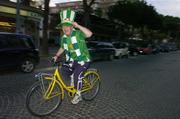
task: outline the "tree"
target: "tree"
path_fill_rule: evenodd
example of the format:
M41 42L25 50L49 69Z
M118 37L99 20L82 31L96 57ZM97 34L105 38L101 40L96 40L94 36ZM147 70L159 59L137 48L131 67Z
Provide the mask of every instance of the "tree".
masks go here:
M153 6L149 5L143 0L139 1L141 0L121 0L123 1L119 1L116 5L109 8L108 16L112 19L115 19L123 22L127 24L133 25L135 27L143 27L145 25L152 28L157 28L157 24L158 26L161 22L156 11Z
M48 54L48 36L47 32L48 28L48 22L49 8L49 4L50 0L45 0L44 3L44 13L43 28L43 39L41 39L41 46L42 44L41 49L41 55L43 56L47 56Z
M95 0L92 0L89 2L87 0L83 0L83 9L84 9L84 15L83 16L82 22L84 24L84 26L86 26L86 27L90 27L90 15L92 13L92 8L91 7L95 3ZM88 4L89 3L89 4Z
M99 17L101 17L103 13L102 14L102 9L98 8L93 12Z
M168 16L164 16L163 22L163 26L162 30L171 37L178 37L176 36L180 33L178 33L180 28L180 18L176 17Z
M30 6L30 2L31 4L32 0L22 0L21 3L21 4L26 6Z
M144 39L147 35L145 34L147 33L148 29L157 30L161 28L162 26L162 19L156 11L154 7L150 5L147 5L146 1L142 0L120 0L116 5L109 8L109 10L108 14L109 18L120 21L124 22L125 24L133 26L132 28L131 26L131 31L134 32L134 28L136 28L140 29L141 35ZM146 33L145 32L146 30Z

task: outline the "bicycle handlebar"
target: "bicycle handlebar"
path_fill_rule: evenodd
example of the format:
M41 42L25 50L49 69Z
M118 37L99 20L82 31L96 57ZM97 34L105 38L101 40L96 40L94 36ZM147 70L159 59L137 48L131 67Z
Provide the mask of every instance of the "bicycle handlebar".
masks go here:
M61 59L57 59L56 62L54 58L51 58L50 60L50 64L51 62L53 66L58 66L62 65L64 61Z

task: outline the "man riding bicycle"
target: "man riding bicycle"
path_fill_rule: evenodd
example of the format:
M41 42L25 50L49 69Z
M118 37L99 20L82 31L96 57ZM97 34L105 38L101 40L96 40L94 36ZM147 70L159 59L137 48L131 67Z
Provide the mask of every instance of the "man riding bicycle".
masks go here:
M71 86L75 86L77 88L77 92L71 102L73 103L71 104L76 104L80 101L82 100L80 90L81 92L82 82L82 75L81 77L82 72L86 70L89 67L90 63L90 57L89 52L86 45L85 39L90 37L92 36L92 32L88 29L80 25L76 22L74 22L75 14L75 12L69 9L68 9L61 12L60 13L61 23L57 25L62 28L64 34L61 39L61 45L55 56L53 58L55 61L60 57L63 52L65 52L66 58L66 60L68 63L69 68L65 67L66 66L62 67L62 70L65 70L69 72L71 79Z

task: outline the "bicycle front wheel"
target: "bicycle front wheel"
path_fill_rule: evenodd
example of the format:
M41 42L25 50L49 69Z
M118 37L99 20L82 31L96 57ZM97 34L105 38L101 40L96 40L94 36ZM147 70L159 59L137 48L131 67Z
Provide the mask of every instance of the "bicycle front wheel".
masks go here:
M82 88L82 98L87 101L93 100L97 95L100 89L100 77L97 71L93 69L88 69L86 73L85 71L84 77L85 76L82 81L83 81Z
M34 84L30 89L27 94L26 101L26 106L29 112L34 115L37 116L44 116L48 115L58 108L62 101L61 89L56 83L53 89L49 98L44 98L46 97L45 94L47 91L48 87L52 85L52 80L49 81L44 81L44 83L40 82L40 81Z

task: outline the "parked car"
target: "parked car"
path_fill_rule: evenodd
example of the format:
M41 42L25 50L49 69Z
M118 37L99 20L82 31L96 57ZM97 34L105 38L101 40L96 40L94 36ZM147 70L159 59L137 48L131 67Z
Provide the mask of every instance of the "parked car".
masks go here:
M129 55L133 56L137 56L139 53L137 45L133 43L130 43L128 47L130 48L128 48L129 52Z
M174 51L178 50L177 45L175 42L171 42L169 43L168 43L170 51Z
M170 51L170 47L169 47L168 43L163 43L161 44L160 45L160 51L163 52L169 52Z
M32 37L27 35L17 34L12 33L0 32L0 67L1 69L8 68L18 67L20 70L27 73L32 72L35 68L35 67L39 62L39 52L35 47Z
M161 49L159 45L158 44L154 44L153 46L152 44L152 53L154 54L158 54L159 53Z
M89 41L91 42L87 42L87 46L91 56L91 58L93 61L96 60L113 60L114 58L115 50L112 44L111 43L103 42L93 41Z
M129 54L128 45L128 43L122 42L114 42L112 43L115 49L115 56L116 58L120 58L124 57L128 58Z
M151 54L153 51L151 44L144 44L138 48L139 53L142 54Z

